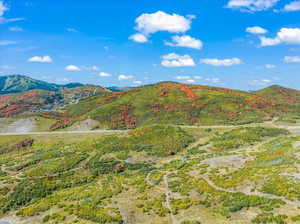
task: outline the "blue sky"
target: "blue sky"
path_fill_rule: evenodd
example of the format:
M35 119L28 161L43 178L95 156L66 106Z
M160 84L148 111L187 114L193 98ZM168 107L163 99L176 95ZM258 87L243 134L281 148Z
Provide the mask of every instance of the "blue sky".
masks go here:
M300 0L172 0L157 1L149 0L40 0L0 0L0 75L21 74L56 83L78 82L110 86L130 86L146 84L162 81L176 81L193 84L202 84L247 90L258 89L274 84L300 89Z

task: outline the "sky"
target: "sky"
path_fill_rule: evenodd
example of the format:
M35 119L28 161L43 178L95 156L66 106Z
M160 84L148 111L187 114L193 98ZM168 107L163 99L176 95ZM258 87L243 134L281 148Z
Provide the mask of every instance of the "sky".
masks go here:
M161 1L147 0L20 0L0 0L0 75L21 74L49 82L60 83L78 82L106 86L136 86L165 81L175 81L184 83L208 85L245 90L254 90L277 84L292 88L300 89L300 0L165 0Z

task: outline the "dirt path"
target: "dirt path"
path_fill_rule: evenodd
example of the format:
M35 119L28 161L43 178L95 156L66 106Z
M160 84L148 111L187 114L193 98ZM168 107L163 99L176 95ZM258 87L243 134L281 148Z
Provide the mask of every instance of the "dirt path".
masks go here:
M163 179L165 187L164 192L165 192L166 200L166 205L170 212L170 216L172 221L172 224L178 224L178 222L176 218L173 213L170 200L170 197L172 193L169 188L168 179L168 177L166 177L170 174L167 172L163 177Z
M245 191L239 191L226 189L218 186L214 184L214 182L210 180L207 176L202 175L201 178L202 178L212 187L217 190L226 192L231 193L243 193L247 195L251 195L263 197L270 199L278 199L283 201L287 204L298 207L300 207L300 202L298 201L292 201L285 198L281 196L278 196L270 194L260 192L256 191L251 192Z

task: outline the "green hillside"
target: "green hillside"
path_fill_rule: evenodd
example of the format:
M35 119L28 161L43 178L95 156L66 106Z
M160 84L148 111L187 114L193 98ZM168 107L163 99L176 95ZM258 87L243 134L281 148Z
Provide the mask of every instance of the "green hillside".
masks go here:
M278 102L284 104L300 104L300 91L293 89L287 88L277 85L273 85L271 86L255 92L255 94L266 98L270 100Z
M102 128L123 129L156 123L193 125L197 124L206 125L241 124L266 121L282 114L292 113L294 109L283 104L255 94L246 92L228 89L197 85L188 85L169 82L165 82L141 87L124 92L109 93L82 101L75 105L68 106L60 118L70 122L63 122L62 126L71 125L75 121L89 118L99 121Z

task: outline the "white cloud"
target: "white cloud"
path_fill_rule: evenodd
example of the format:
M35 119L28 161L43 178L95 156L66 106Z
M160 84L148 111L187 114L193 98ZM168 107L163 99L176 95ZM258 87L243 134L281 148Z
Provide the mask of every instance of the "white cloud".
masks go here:
M45 63L49 63L53 61L51 57L46 55L47 56L34 56L28 59L29 62L34 62Z
M261 11L266 10L273 7L279 0L229 0L229 1L226 6L227 8L238 9L242 11Z
M111 74L104 72L100 72L98 75L98 76L103 77L108 77L113 76Z
M267 69L271 69L276 68L276 65L271 64L267 64L263 66Z
M10 9L5 5L3 1L0 1L0 24L3 24L17 21L24 20L24 18L11 18L7 19L4 17L4 13Z
M0 1L0 17L2 17L3 16L5 11L9 10L9 8L8 7L4 5L3 1Z
M284 58L284 62L291 63L300 63L300 56L285 56Z
M80 32L74 28L68 28L66 29L68 32L72 32L75 33Z
M17 68L14 66L4 65L0 65L0 70L13 70Z
M204 77L199 76L195 76L192 78L197 79L202 79Z
M280 44L281 42L280 40L276 38L272 39L273 38L260 37L261 45L261 46L265 47L263 46L272 46Z
M24 30L20 27L14 26L16 27L10 27L9 30L13 32L21 32Z
M81 66L80 69L83 70L93 71L97 71L100 69L96 66L95 65L91 66Z
M191 76L176 76L176 79L181 80L186 80L191 79Z
M142 84L142 81L140 81L136 80L138 81L133 81L133 84L140 85Z
M254 27L250 27L246 28L246 32L254 34L264 34L268 32L267 30L259 26L252 26Z
M135 77L131 75L127 75L121 74L123 75L119 75L118 78L121 82L121 80L126 80L134 78Z
M78 66L74 65L69 65L65 67L65 70L70 71L80 71L81 70Z
M145 35L140 33L137 33L132 35L128 38L136 42L140 43L144 43L148 41L148 39Z
M296 0L298 1L294 1L286 5L285 5L283 10L286 11L299 11L300 9L300 0Z
M15 44L18 43L16 41L4 40L2 41L0 41L0 46L3 46Z
M205 81L215 83L219 83L221 80L218 78L206 78Z
M192 37L188 35L184 35L182 36L173 36L172 38L172 42L165 42L166 45L178 47L184 47L198 49L202 49L202 45L203 47L202 41Z
M186 82L191 83L195 83L195 80L191 79L187 79L189 80L186 80Z
M137 24L135 28L140 32L146 35L152 34L157 32L160 31L166 31L172 33L180 33L185 32L190 29L191 19L195 18L190 16L186 17L175 14L168 14L164 12L160 11L156 11L158 12L147 14L149 13L145 13L141 15L135 20L136 24Z
M272 81L268 79L261 79L259 80L253 80L249 82L249 85L254 86L262 86L269 85Z
M195 62L194 61L191 57L192 56L186 55L178 55L174 53L172 53L162 56L162 60L161 65L165 67L186 67L195 66Z
M261 46L272 46L277 45L282 43L285 44L300 44L300 28L281 28L279 32L277 34L275 38L272 38L260 37L261 42Z
M207 58L205 59L200 59L200 61L202 64L206 64L214 66L229 66L238 65L243 63L241 59L237 58L225 59Z

